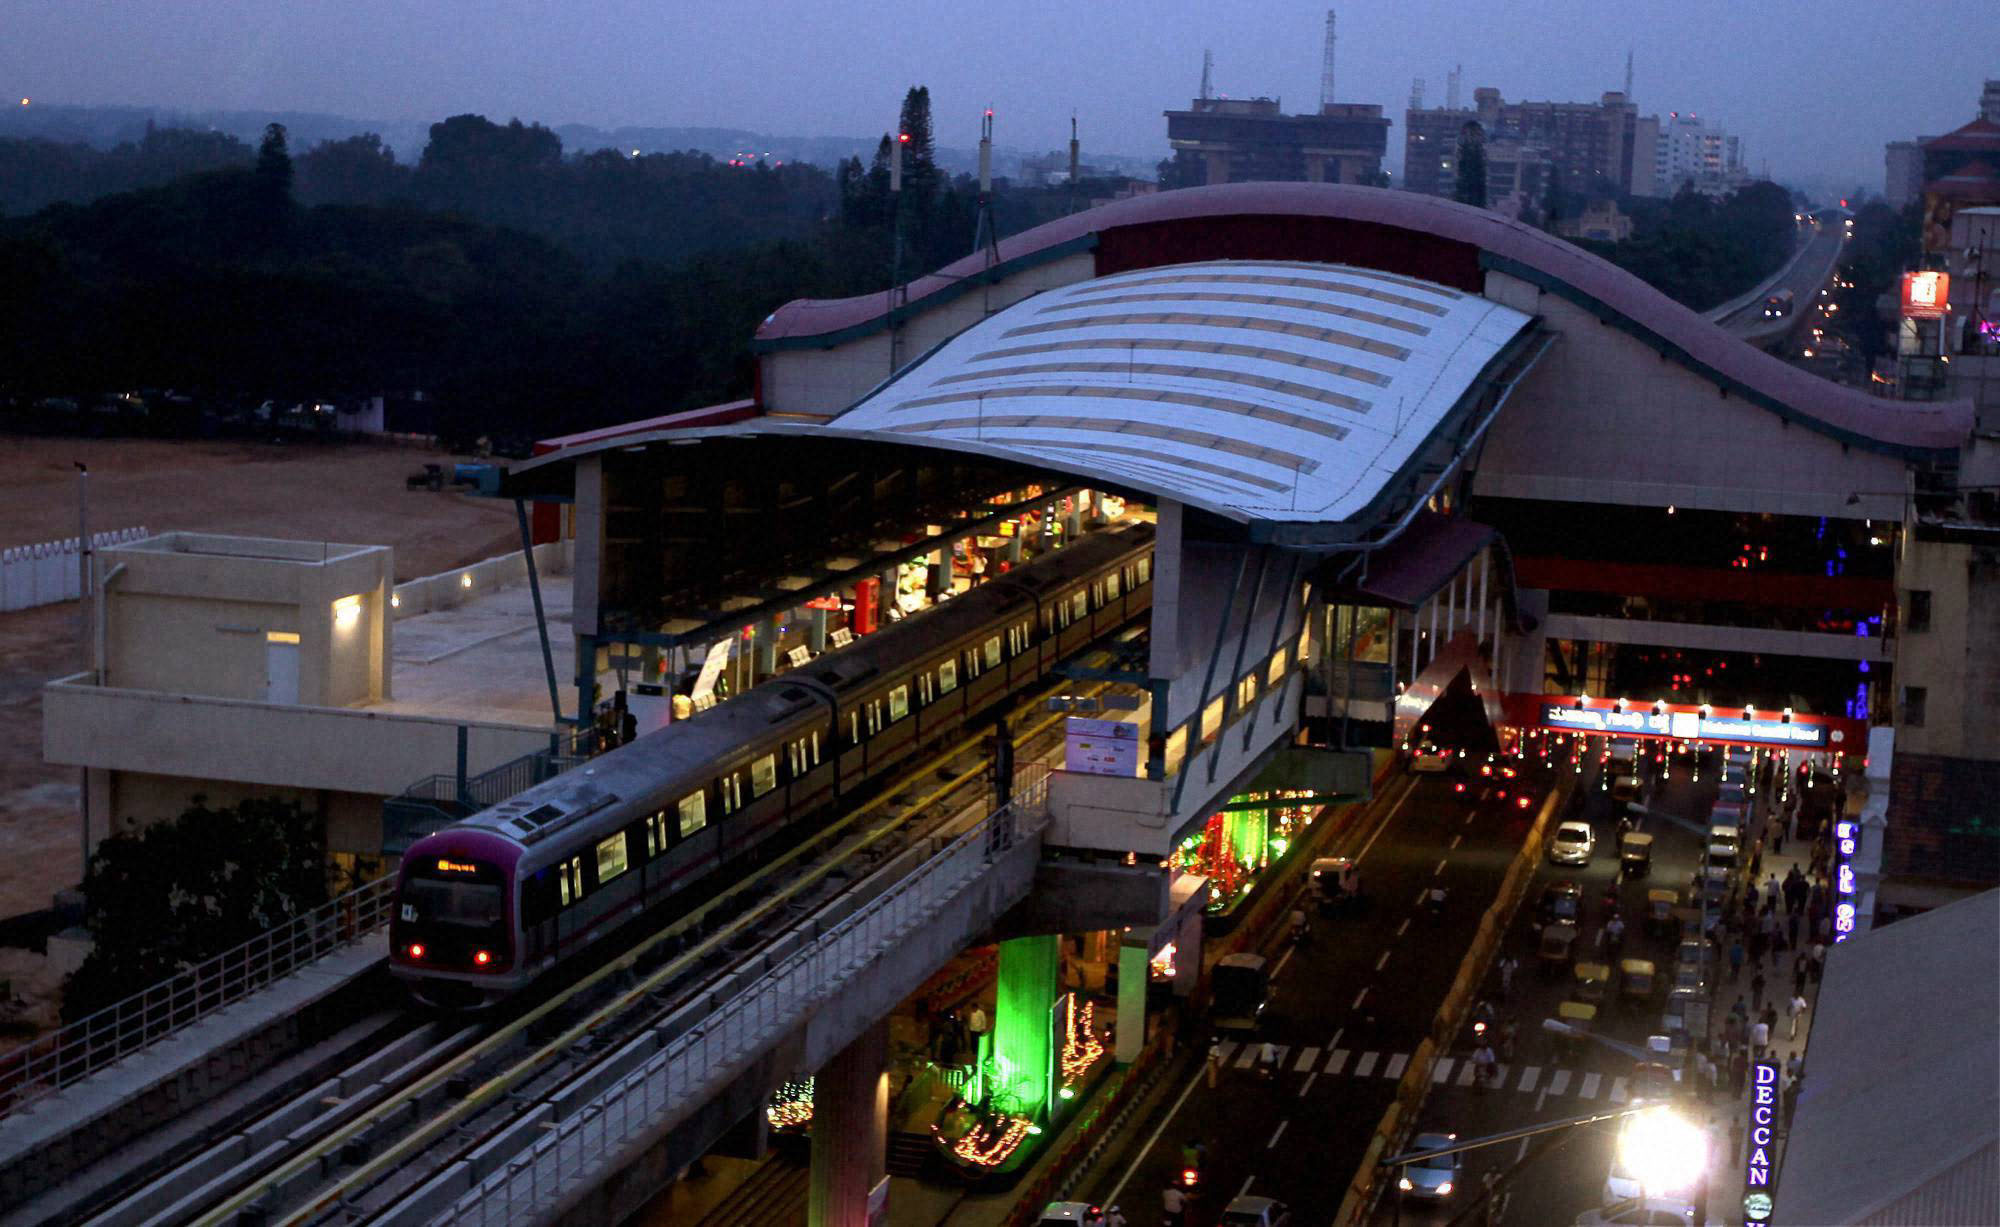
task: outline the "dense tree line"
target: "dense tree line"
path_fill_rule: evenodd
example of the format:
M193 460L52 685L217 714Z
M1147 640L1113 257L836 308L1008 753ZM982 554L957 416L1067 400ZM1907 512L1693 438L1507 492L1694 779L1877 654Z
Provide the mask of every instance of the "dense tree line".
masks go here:
M1899 211L1878 200L1861 207L1856 213L1853 231L1842 252L1842 280L1848 283L1834 292L1839 330L1850 338L1866 371L1895 351L1894 330L1877 313L1877 302L1884 294L1900 294L1901 273L1917 267L1922 250L1921 233L1922 204L1914 202Z
M1751 289L1777 271L1791 255L1796 234L1795 205L1788 191L1775 183L1763 182L1748 185L1719 201L1686 188L1667 201L1630 200L1623 203L1635 215L1632 238L1617 244L1583 241L1578 244L1599 253L1690 308L1704 311ZM1562 205L1556 202L1549 216L1558 216Z

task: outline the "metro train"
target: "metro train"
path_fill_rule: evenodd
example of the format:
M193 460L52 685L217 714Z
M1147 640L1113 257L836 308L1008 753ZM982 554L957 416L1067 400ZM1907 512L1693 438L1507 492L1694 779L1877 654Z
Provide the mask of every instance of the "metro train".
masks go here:
M474 1010L504 1000L555 967L793 824L811 821L1022 687L1049 675L1058 663L1149 609L1154 529L1139 523L1098 533L758 686L693 719L670 724L413 843L401 861L391 932L391 970L426 1005Z

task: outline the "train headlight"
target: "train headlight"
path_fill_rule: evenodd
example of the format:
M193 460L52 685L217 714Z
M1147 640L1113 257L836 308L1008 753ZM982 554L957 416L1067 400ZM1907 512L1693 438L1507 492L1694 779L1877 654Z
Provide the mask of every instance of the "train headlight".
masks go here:
M488 951L482 950L477 950L474 955L474 961L476 965L483 967L489 965L492 959L491 955Z
M423 958L425 953L425 947L419 943L413 943L408 948L409 957L414 960L419 960Z

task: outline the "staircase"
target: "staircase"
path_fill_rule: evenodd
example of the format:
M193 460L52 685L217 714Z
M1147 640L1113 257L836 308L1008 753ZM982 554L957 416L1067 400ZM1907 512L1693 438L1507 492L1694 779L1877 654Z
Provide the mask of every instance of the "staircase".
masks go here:
M928 1171L935 1145L929 1134L895 1131L888 1132L885 1167L889 1175L914 1178L922 1176Z
M782 1154L773 1154L752 1176L699 1220L695 1227L795 1227L806 1221L809 1178L808 1167Z

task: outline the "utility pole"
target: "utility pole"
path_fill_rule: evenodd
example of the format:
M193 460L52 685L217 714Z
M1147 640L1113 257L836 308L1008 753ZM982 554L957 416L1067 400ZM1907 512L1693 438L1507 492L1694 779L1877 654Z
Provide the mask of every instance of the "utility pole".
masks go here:
M101 662L96 660L93 609L95 595L93 579L93 555L88 518L88 468L82 461L72 461L78 473L79 547L79 607L78 620L84 670L91 673L94 681L101 682ZM87 873L90 851L90 783L88 766L80 768L81 858L79 884Z
M909 133L902 131L899 127L891 147L890 185L893 241L889 316L890 354L890 376L898 370L899 334L897 308L907 302L907 293L900 276L903 250L903 218L902 195L903 152L910 139Z

